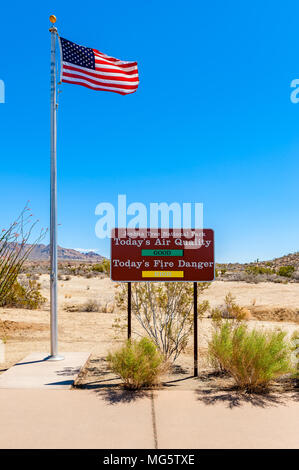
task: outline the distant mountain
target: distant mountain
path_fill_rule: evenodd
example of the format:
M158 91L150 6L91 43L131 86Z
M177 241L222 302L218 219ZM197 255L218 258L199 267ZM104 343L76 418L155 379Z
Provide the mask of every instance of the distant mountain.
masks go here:
M83 253L73 249L69 249L58 246L58 260L74 260L94 262L101 262L104 258L104 257L96 253L90 251L90 252ZM50 245L38 244L33 247L33 248L27 260L36 261L45 261L49 260L50 256Z

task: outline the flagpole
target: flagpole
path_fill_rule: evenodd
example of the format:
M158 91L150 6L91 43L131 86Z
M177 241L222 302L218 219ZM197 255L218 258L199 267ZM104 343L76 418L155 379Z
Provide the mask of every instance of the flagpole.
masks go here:
M50 190L50 307L51 343L51 352L48 360L58 361L65 358L58 353L58 333L57 310L57 155L56 151L57 143L57 126L56 115L57 111L56 90L56 72L55 68L56 64L56 41L57 29L54 25L56 21L56 17L51 14L50 19L52 25L49 30L51 34L51 152L51 167Z

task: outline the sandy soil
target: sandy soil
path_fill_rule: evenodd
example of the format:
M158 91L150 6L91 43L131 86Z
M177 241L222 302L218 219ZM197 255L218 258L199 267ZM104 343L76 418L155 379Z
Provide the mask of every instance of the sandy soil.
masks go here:
M103 312L68 312L63 308L85 303L89 300L98 301L103 307L103 311L107 306L111 310L116 289L116 285L107 278L102 279L96 278L88 279L76 276L67 281L59 281L58 299L59 303L59 351L87 351L92 353L91 361L88 365L88 370L84 382L92 384L95 380L98 384L103 380L111 380L115 382L115 378L108 374L103 358L107 353L121 338L116 339L116 333L112 325L119 313L115 311L111 313ZM5 347L6 362L0 365L0 373L18 361L31 352L49 352L49 302L40 310L11 309L5 308L0 309L0 318L2 322L0 329L0 338L6 336L7 340ZM289 308L299 312L299 284L281 284L271 283L249 284L241 282L231 282L215 281L203 295L201 299L207 299L213 307L223 304L224 297L229 291L235 296L238 303L243 306L253 305L267 308L278 307ZM191 339L187 351L181 358L171 375L180 374L192 374L192 360L193 348ZM249 320L250 327L257 326L263 328L280 328L285 330L290 334L299 327L295 322L280 322ZM199 346L200 366L206 366L201 361L201 351L205 350L211 331L211 321L206 318L199 322ZM42 294L49 300L49 275L41 275L40 280ZM102 378L98 377L99 367L102 371ZM133 331L139 328L133 321Z

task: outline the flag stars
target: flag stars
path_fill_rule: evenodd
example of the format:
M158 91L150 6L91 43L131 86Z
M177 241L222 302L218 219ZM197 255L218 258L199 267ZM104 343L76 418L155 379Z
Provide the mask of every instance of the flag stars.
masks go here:
M94 54L92 49L82 46L76 44L66 40L64 38L60 38L61 42L63 60L72 64L77 65L95 70L95 59Z

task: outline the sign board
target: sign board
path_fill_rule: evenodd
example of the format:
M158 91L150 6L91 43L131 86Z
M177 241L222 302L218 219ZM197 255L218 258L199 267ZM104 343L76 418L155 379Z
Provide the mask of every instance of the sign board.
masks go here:
M157 281L183 281L187 282L194 281L212 281L214 277L214 232L210 229L134 229L114 228L111 235L111 280L120 282Z

